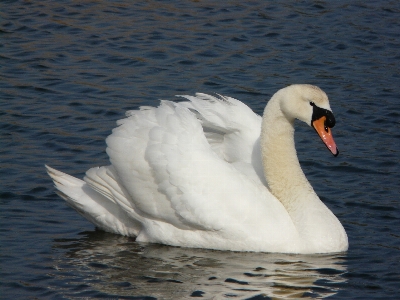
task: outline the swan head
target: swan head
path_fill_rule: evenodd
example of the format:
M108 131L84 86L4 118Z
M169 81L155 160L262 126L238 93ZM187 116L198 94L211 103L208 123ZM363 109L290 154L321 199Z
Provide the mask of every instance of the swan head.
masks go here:
M337 147L332 135L331 128L333 128L335 124L335 119L329 104L329 101L326 93L316 86L305 84L295 84L287 87L281 90L284 94L281 103L281 110L286 117L290 120L298 119L306 123L310 126L314 128L326 146L335 157L339 154Z

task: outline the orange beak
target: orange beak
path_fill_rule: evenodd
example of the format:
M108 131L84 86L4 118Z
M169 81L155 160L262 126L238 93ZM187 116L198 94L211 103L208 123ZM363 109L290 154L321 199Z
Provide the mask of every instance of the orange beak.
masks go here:
M312 122L312 125L326 146L331 152L336 157L339 153L331 132L331 128L330 128L325 124L326 118L327 117L323 116L322 117Z

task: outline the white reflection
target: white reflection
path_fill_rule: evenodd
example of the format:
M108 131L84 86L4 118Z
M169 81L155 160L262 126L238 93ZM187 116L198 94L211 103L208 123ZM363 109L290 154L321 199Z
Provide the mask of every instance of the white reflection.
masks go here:
M59 269L68 265L68 271L83 279L84 283L90 285L90 289L114 295L125 296L150 296L162 299L185 299L195 295L210 299L225 299L232 296L241 299L257 296L267 296L273 299L322 298L334 295L344 286L345 280L342 276L346 271L344 254L302 255L267 253L244 253L182 248L151 244L140 244L129 238L96 231L83 233L85 237L75 240L55 240L55 247L69 249L65 257L62 257L55 267Z

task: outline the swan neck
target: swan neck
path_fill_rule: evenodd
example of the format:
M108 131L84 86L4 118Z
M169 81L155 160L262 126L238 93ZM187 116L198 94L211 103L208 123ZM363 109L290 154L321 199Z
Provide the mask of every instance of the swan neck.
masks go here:
M262 158L265 177L271 191L274 195L285 207L289 213L297 209L298 206L304 204L300 202L308 201L316 197L318 198L304 174L299 163L295 147L294 136L294 120L285 115L281 110L279 94L275 94L268 104L265 109L262 123L261 140Z

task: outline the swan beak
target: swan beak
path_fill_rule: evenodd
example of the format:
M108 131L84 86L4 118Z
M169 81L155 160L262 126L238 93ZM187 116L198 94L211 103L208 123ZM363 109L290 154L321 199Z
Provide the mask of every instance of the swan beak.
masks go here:
M331 152L335 157L339 154L339 150L338 150L335 142L332 135L331 130L326 124L326 116L322 116L322 117L313 121L312 124L313 127L316 131L326 146Z

